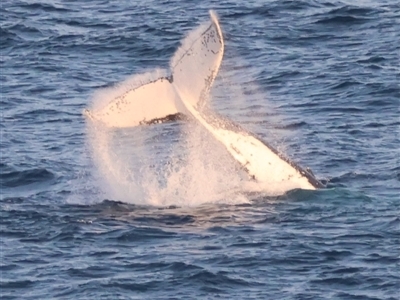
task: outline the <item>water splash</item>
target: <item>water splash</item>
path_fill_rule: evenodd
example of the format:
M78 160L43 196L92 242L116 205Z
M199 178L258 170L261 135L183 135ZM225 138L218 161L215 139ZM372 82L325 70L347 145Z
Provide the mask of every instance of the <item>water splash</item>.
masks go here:
M193 206L208 202L242 202L247 200L240 194L233 195L231 191L237 191L242 184L246 175L240 171L240 167L229 155L224 147L219 143L203 128L194 122L141 126L132 128L114 129L105 126L99 122L89 122L87 126L87 136L94 168L93 176L101 188L103 198L138 204ZM92 100L94 107L106 97L124 92L126 84L122 84L117 86L100 91L95 94ZM139 75L138 84L142 84L145 75ZM149 80L153 77L154 73L150 72L146 75ZM136 80L134 77L129 79L130 86Z

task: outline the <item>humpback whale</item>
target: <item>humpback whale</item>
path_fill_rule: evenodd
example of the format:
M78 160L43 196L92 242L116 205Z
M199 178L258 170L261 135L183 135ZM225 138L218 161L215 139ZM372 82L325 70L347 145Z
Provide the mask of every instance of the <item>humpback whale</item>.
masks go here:
M218 73L224 55L224 40L217 16L214 12L210 10L210 20L189 33L171 59L169 74L131 89L112 99L102 107L84 110L84 115L93 122L99 122L108 127L120 128L159 123L181 119L189 119L194 120L202 126L218 141L223 145L230 154L247 172L252 179L266 187L284 183L286 191L298 188L313 190L325 186L316 179L311 171L301 167L285 156L254 134L244 129L239 125L210 111L207 105L211 87Z

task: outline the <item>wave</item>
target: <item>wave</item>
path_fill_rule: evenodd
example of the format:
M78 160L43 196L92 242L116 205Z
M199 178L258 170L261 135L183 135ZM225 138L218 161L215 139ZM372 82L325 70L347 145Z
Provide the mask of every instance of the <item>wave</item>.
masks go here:
M4 172L0 173L0 187L8 188L12 188L19 187L27 185L41 183L50 181L54 179L55 175L51 172L46 169L37 168L34 169L19 171Z
M58 12L63 13L76 12L77 10L54 5L47 3L20 3L18 6L23 9L27 10L31 14L36 12L36 11L40 12L51 13L56 13Z

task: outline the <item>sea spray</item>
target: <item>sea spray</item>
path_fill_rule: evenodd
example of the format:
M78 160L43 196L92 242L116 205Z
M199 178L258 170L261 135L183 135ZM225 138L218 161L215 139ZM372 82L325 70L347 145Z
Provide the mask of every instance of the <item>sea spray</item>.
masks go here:
M230 194L229 199L224 199L224 193L240 187L244 176L240 171L240 167L229 155L223 146L213 139L211 135L195 122L183 122L172 124L145 125L132 128L110 128L99 122L89 121L87 125L87 131L88 143L93 165L93 178L99 185L101 198L137 204L192 206L207 202L222 201L235 201ZM104 104L107 97L115 97L126 91L127 86L134 89L134 84L143 84L143 80L150 80L161 71L157 71L132 77L124 84L120 84L96 92L92 99L92 107L98 107Z
M223 147L203 128L194 122L189 122L182 127L182 141L183 147L179 149L180 156L174 153L174 157L169 165L164 169L164 173L166 182L164 188L160 185L156 188L152 186L148 188L149 199L152 204L163 205L168 205L173 204L183 206L194 206L209 202L220 202L229 203L244 202L243 197L238 194L234 196L231 191L240 189L246 174L240 172L240 166L234 161Z

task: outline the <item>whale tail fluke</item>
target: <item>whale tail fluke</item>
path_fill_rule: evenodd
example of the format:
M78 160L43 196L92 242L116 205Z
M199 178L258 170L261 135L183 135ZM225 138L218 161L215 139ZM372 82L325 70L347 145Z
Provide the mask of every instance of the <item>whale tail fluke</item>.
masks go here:
M152 124L164 119L168 120L170 116L178 114L177 101L177 94L170 81L169 78L163 77L131 89L119 95L102 107L90 110L86 109L83 114L90 119L100 122L109 127L115 127L119 128L128 127L132 127L144 124Z
M109 127L132 127L145 124L152 124L181 119L187 112L185 103L197 107L204 106L222 60L224 47L222 33L215 13L210 11L211 20L188 34L171 60L170 65L170 75L159 78L134 87L118 95L102 107L83 111L84 115L89 119L98 121Z
M131 127L146 124L154 124L186 118L194 119L206 129L217 140L224 146L234 159L246 169L251 177L270 187L284 184L284 189L288 190L296 188L313 189L323 186L311 173L303 169L282 155L272 147L262 141L254 135L247 132L232 122L228 122L203 112L207 105L210 90L219 70L224 52L224 40L218 20L215 13L210 11L211 21L190 32L174 55L170 62L170 75L159 78L134 87L115 97L102 108L90 110L85 110L84 114L88 119L100 122L109 127Z

